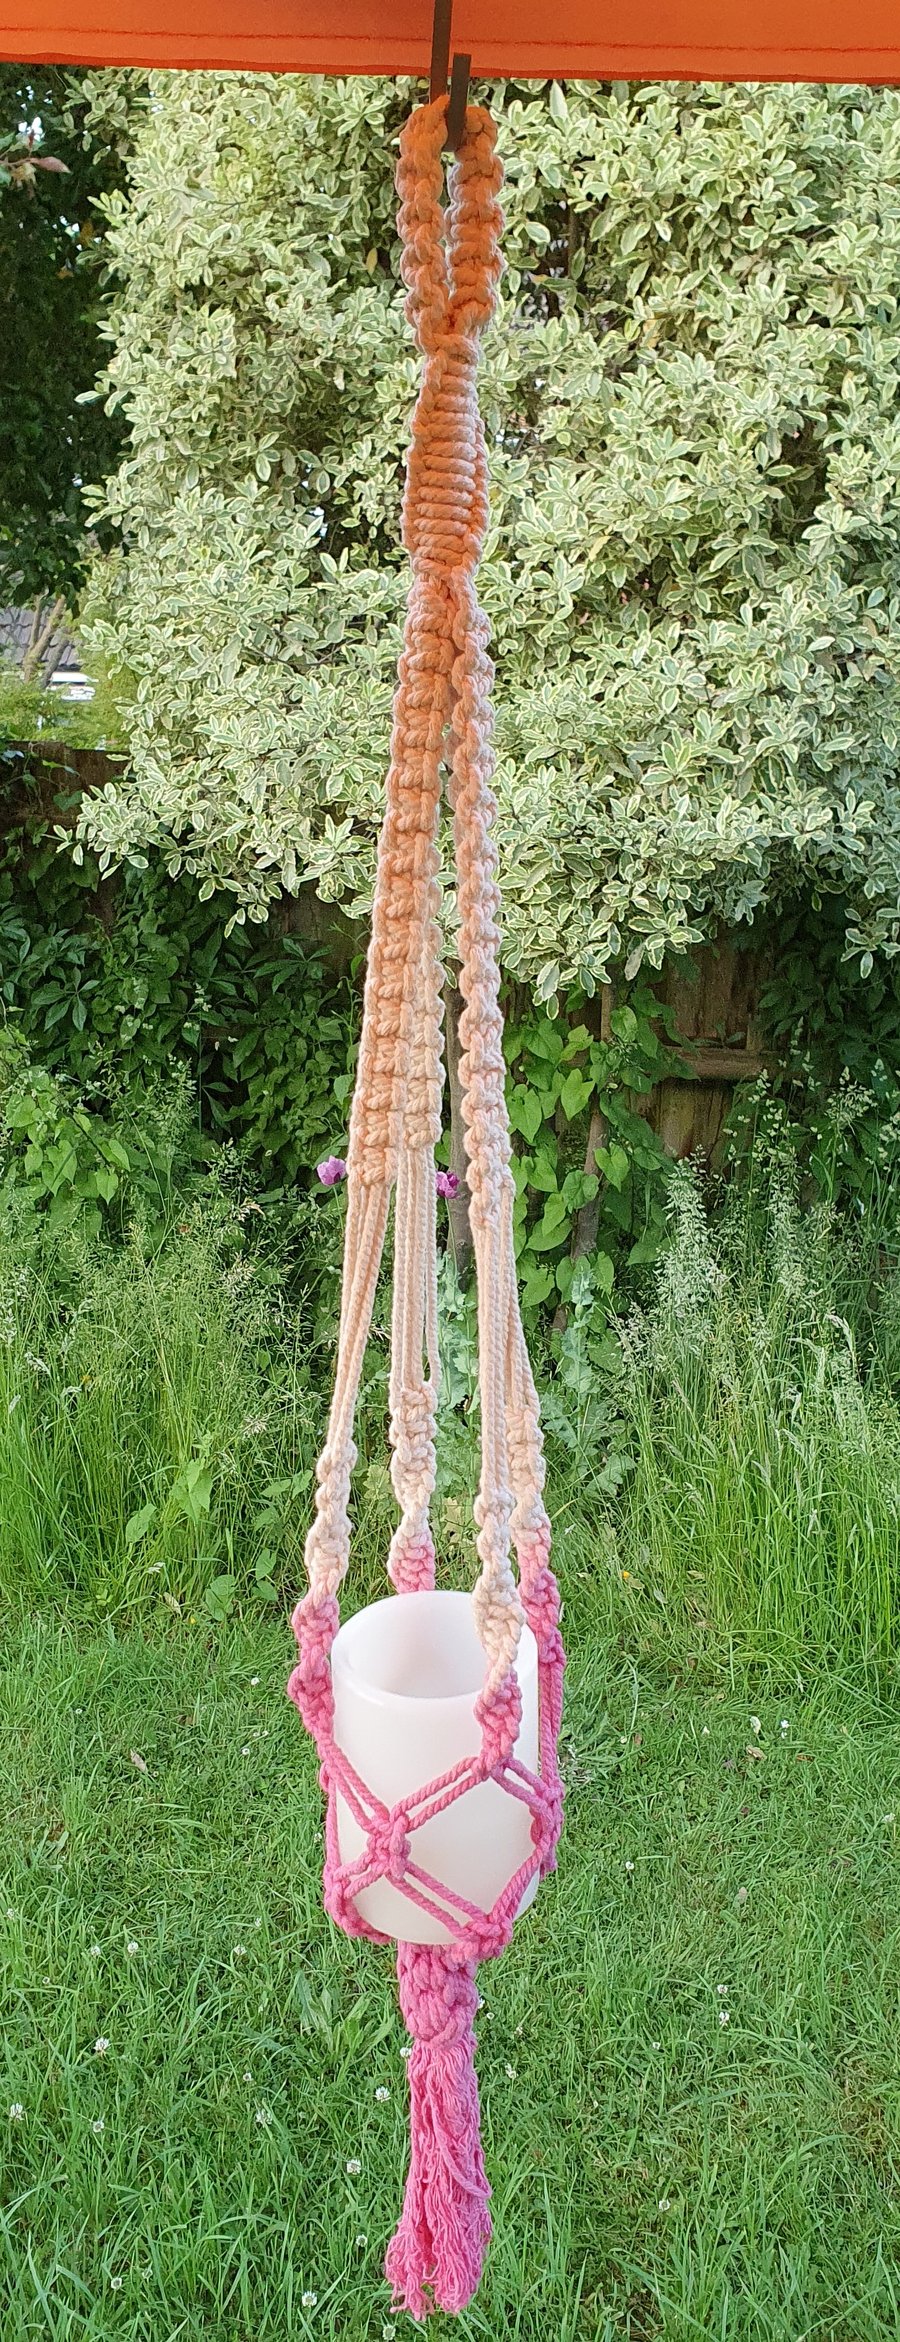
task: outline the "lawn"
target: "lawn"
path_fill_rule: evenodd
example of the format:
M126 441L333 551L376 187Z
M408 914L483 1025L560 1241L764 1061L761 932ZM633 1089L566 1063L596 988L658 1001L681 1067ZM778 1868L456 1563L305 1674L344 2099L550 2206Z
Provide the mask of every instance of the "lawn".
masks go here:
M626 1641L592 1616L589 1588L571 1614L565 1757L569 1803L560 1866L502 1961L482 1971L479 2065L496 2234L479 2297L455 2327L438 2318L433 2333L528 2342L807 2342L894 2342L900 2323L900 2083L897 2064L900 1788L895 1720L873 1693L843 1680L679 1675L629 1661ZM4 2342L275 2342L324 2336L362 2342L416 2330L392 2311L380 2267L406 2164L403 2040L387 1953L346 1943L323 1918L319 1896L319 1803L313 1759L282 1690L291 1652L286 1627L175 1623L117 1633L33 1620L4 1628L0 1705L2 1745L0 2329Z

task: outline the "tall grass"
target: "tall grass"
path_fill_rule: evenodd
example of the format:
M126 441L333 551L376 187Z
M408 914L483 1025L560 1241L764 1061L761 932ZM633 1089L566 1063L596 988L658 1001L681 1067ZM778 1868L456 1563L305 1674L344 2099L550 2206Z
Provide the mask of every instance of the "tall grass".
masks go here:
M645 1633L682 1656L731 1648L737 1658L848 1659L880 1668L897 1656L900 1565L900 1294L883 1213L873 1238L848 1236L825 1205L803 1212L789 1157L774 1147L759 1178L736 1180L710 1224L698 1176L681 1166L672 1183L672 1236L649 1301L611 1332L584 1313L584 1356L575 1356L577 1310L554 1386L581 1411L577 1469L552 1491L570 1600L586 1584L616 1632L623 1605L639 1604ZM340 1245L340 1202L303 1198L281 1215L247 1197L227 1149L202 1173L181 1160L177 1100L166 1145L157 1131L150 1151L159 1175L130 1192L115 1232L88 1238L77 1222L57 1234L15 1187L0 1186L0 1599L6 1606L68 1601L109 1615L163 1602L174 1614L291 1597L303 1580L302 1549L332 1376ZM382 1293L364 1375L355 1488L353 1588L361 1599L381 1591L394 1508L387 1467L387 1295ZM471 1506L478 1466L466 1358L454 1351L452 1306L444 1330L446 1402L441 1421L437 1521L443 1556L461 1583L474 1566Z
M803 1214L789 1169L772 1167L763 1216L734 1193L716 1230L709 1228L696 1173L681 1167L674 1180L672 1242L658 1272L655 1296L621 1329L616 1379L619 1445L628 1467L615 1500L602 1500L602 1520L612 1569L625 1584L639 1584L678 1641L731 1638L746 1655L858 1654L868 1664L896 1656L900 1586L900 1410L890 1371L896 1357L897 1287L889 1278L873 1308L869 1274L859 1250L840 1242L827 1210ZM861 1360L848 1308L866 1292L867 1356Z
M176 1611L197 1601L214 1580L227 1607L231 1576L271 1597L273 1577L299 1565L295 1522L303 1513L321 1406L279 1296L266 1282L261 1259L243 1246L240 1216L211 1179L203 1196L182 1205L184 1215L150 1237L142 1221L132 1224L123 1244L84 1240L72 1231L54 1240L7 1212L0 1238L0 1596L9 1605L69 1594L93 1609L126 1609L153 1592Z

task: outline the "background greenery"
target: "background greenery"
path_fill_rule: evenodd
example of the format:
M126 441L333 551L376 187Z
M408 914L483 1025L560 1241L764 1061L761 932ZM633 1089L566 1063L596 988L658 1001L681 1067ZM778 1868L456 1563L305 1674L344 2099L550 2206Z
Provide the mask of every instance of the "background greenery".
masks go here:
M506 173L506 282L483 368L493 504L482 584L498 659L497 722L506 968L552 1002L561 986L593 987L610 964L658 966L665 949L794 899L841 898L847 948L863 968L898 944L898 326L900 100L893 90L503 85L492 91ZM398 528L402 459L417 368L396 291L395 197L386 163L412 92L402 85L242 75L90 77L93 136L119 143L128 184L103 199L113 292L106 402L129 430L120 467L98 503L121 548L95 567L87 613L89 642L121 694L134 776L86 808L84 828L108 857L162 848L166 868L227 892L238 920L311 878L325 899L366 907L405 578Z
M103 353L101 338L102 281L98 265L103 223L96 200L122 179L114 150L85 139L88 105L79 76L61 67L0 64L0 601L25 604L41 593L72 603L82 583L88 548L86 493L112 469L121 441L121 424L90 396ZM31 161L19 132L36 124L40 126ZM43 157L65 163L64 174L44 169ZM17 171L11 182L3 163Z

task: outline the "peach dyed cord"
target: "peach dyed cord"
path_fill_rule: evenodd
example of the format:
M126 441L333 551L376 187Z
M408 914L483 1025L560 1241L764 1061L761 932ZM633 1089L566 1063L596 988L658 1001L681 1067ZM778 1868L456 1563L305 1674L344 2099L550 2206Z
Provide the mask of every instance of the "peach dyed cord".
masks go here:
M550 1547L538 1403L521 1326L514 1268L511 1177L499 993L499 912L490 736L492 671L474 580L488 519L486 447L476 394L477 344L496 306L501 220L494 124L480 107L467 110L465 140L442 205L446 99L415 111L402 135L397 176L406 311L425 361L407 464L402 536L413 568L394 706L391 756L379 850L358 1073L350 1125L344 1271L335 1388L306 1553L309 1590L293 1614L300 1659L287 1687L318 1747L326 1806L325 1908L348 1933L374 1936L355 1905L360 1890L387 1876L415 1906L454 1931L448 1947L398 1943L400 2002L414 2043L409 2061L411 2154L403 2215L385 2262L398 2301L419 2319L436 2307L458 2312L475 2292L490 2231L474 2059L477 1961L505 1948L526 1887L553 1867L563 1808L556 1752L564 1665ZM337 1596L349 1559L354 1410L393 1194L394 1264L390 1398L391 1476L400 1514L387 1563L398 1593L434 1585L431 1521L438 1381L435 1165L443 1086L438 825L443 765L448 764L460 919L461 1079L477 1282L482 1466L475 1511L480 1572L472 1598L486 1666L477 1706L480 1751L394 1809L381 1805L334 1742L329 1652L338 1626ZM415 1833L424 1821L489 1777L529 1807L532 1852L488 1913L446 1889L415 1862ZM524 1618L539 1645L540 1771L533 1773L513 1754L522 1712L514 1665ZM364 1853L342 1864L335 1821L338 1789L366 1834Z

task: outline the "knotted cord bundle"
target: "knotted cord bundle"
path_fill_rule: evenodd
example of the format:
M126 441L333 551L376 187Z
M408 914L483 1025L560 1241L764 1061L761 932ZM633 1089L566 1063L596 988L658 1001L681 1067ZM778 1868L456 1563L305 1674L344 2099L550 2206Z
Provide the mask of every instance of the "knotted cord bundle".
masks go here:
M492 834L491 664L474 582L488 518L486 447L475 387L479 339L494 310L500 271L500 171L491 116L471 106L445 209L442 200L446 98L416 110L402 134L397 180L406 310L424 360L407 464L402 536L413 568L395 700L386 807L379 847L358 1073L350 1123L343 1287L335 1387L306 1554L309 1589L293 1615L300 1658L287 1688L318 1748L326 1805L325 1908L348 1933L385 1941L360 1915L354 1898L377 1879L390 1878L413 1905L453 1930L449 1945L398 1943L399 1998L410 2034L411 2156L404 2211L385 2264L397 2298L418 2319L435 2307L458 2312L475 2292L490 2231L474 2062L475 1964L505 1949L526 1888L553 1866L562 1817L557 1751L564 1663L550 1545L538 1403L521 1324L513 1258L513 1197L499 993L497 856ZM459 910L461 1088L478 1298L481 1475L475 1510L480 1571L472 1598L486 1672L477 1703L480 1751L391 1810L375 1797L336 1744L329 1654L339 1625L338 1592L348 1565L354 1414L393 1194L394 1260L390 1402L391 1476L400 1514L387 1565L398 1595L434 1587L435 1553L429 1516L434 1486L438 1379L435 1151L442 1125L442 993L438 831L443 766L448 766ZM531 1853L487 1912L441 1885L415 1862L415 1833L422 1823L488 1779L530 1808ZM538 1642L539 1771L533 1774L514 1754L522 1712L515 1663L524 1620ZM335 1821L338 1791L366 1836L363 1854L342 1864Z

